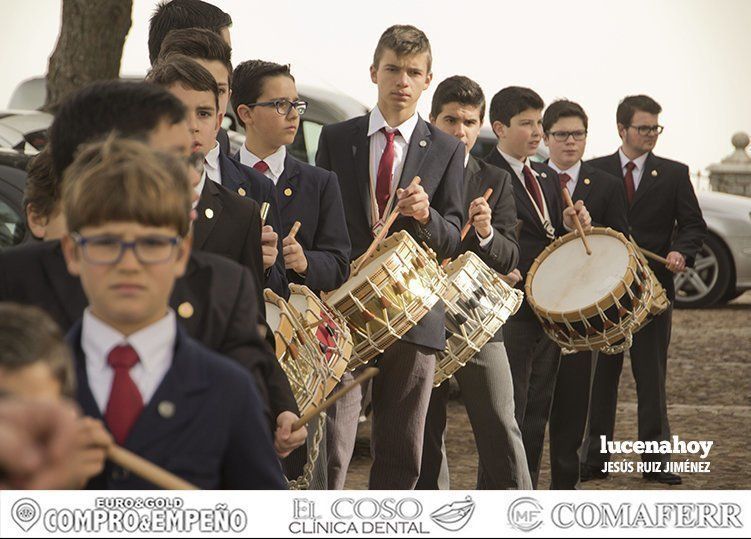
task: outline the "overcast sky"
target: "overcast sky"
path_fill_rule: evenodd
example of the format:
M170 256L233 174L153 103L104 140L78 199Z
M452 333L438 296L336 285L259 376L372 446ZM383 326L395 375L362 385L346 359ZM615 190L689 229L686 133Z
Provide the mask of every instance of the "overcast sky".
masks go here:
M730 136L738 130L751 131L751 0L628 0L508 1L380 0L371 3L340 0L255 2L251 0L214 0L215 4L232 15L233 62L256 58L291 64L298 81L339 90L372 107L377 96L368 74L373 50L382 30L394 23L411 23L424 30L431 41L434 59L434 85L454 73L469 76L481 84L488 99L504 85L532 86L547 102L564 97L580 102L590 116L590 133L586 158L613 152L619 143L615 127L615 107L624 94L647 93L660 102L664 110L660 120L666 127L656 149L657 154L687 162L693 171L718 161L731 152ZM14 86L24 79L44 74L59 32L61 0L2 0L0 108L6 107ZM147 39L148 19L156 3L152 0L134 0L133 23L123 53L122 74L144 74L148 67ZM423 97L419 110L426 118L432 88Z

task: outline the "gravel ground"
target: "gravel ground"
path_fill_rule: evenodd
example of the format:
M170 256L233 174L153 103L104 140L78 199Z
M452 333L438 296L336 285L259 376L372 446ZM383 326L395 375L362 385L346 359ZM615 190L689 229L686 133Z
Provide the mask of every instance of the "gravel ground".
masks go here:
M668 407L672 433L686 440L711 440L715 442L710 455L711 473L682 474L683 485L670 488L689 489L751 489L751 312L751 291L722 308L695 310L674 310L673 329L668 366ZM450 401L446 442L451 475L451 486L455 489L474 489L478 460L471 428L460 398ZM636 438L636 391L627 359L621 378L615 440L629 440ZM357 442L346 485L350 489L367 489L367 478L371 460L369 454L369 421L360 425ZM609 479L585 483L584 489L642 489L667 487L643 481L639 473L612 474ZM546 447L540 479L541 489L550 483L549 460Z

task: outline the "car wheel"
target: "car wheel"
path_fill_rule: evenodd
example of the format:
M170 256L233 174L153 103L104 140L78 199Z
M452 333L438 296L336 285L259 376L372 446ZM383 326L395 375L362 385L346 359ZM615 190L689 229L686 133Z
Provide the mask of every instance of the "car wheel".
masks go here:
M730 280L732 272L732 262L731 258L722 242L715 236L710 234L696 256L694 267L674 276L674 281L676 293L675 306L681 308L694 308L707 307L715 304L723 299L730 286Z

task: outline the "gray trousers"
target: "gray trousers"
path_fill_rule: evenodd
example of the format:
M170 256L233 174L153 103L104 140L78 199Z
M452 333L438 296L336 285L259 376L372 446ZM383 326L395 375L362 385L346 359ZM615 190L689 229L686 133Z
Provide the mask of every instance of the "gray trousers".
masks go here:
M560 348L547 337L537 319L519 319L512 317L502 328L505 346L509 359L513 382L516 418L521 430L533 487L537 489L537 484L542 457L546 426L549 418L560 358Z
M463 401L472 427L479 456L477 489L532 489L521 433L514 415L513 384L508 359L503 342L489 342L462 368L454 375L460 387ZM428 415L423 452L423 460L418 488L427 489L448 488L447 468L445 454L444 434L446 425L446 408L448 401L449 383L445 382L433 391Z
M425 425L435 367L435 352L398 340L382 354L377 365L381 372L372 380L372 410L371 451L373 462L370 473L369 488L379 490L409 490L415 487L420 473ZM355 442L363 392L362 387L351 391L329 410L327 425L328 474L329 489L343 489ZM349 384L359 372L344 375L339 385Z

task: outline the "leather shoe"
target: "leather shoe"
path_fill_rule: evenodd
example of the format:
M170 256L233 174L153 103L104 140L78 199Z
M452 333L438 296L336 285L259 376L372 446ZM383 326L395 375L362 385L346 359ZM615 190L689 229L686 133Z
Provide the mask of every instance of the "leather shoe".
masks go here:
M580 482L586 482L591 480L604 479L608 477L609 473L602 471L601 467L592 466L588 464L582 463L580 466Z
M647 472L643 474L643 478L648 481L653 481L669 485L678 485L682 484L682 480L680 476L672 473L666 472Z

